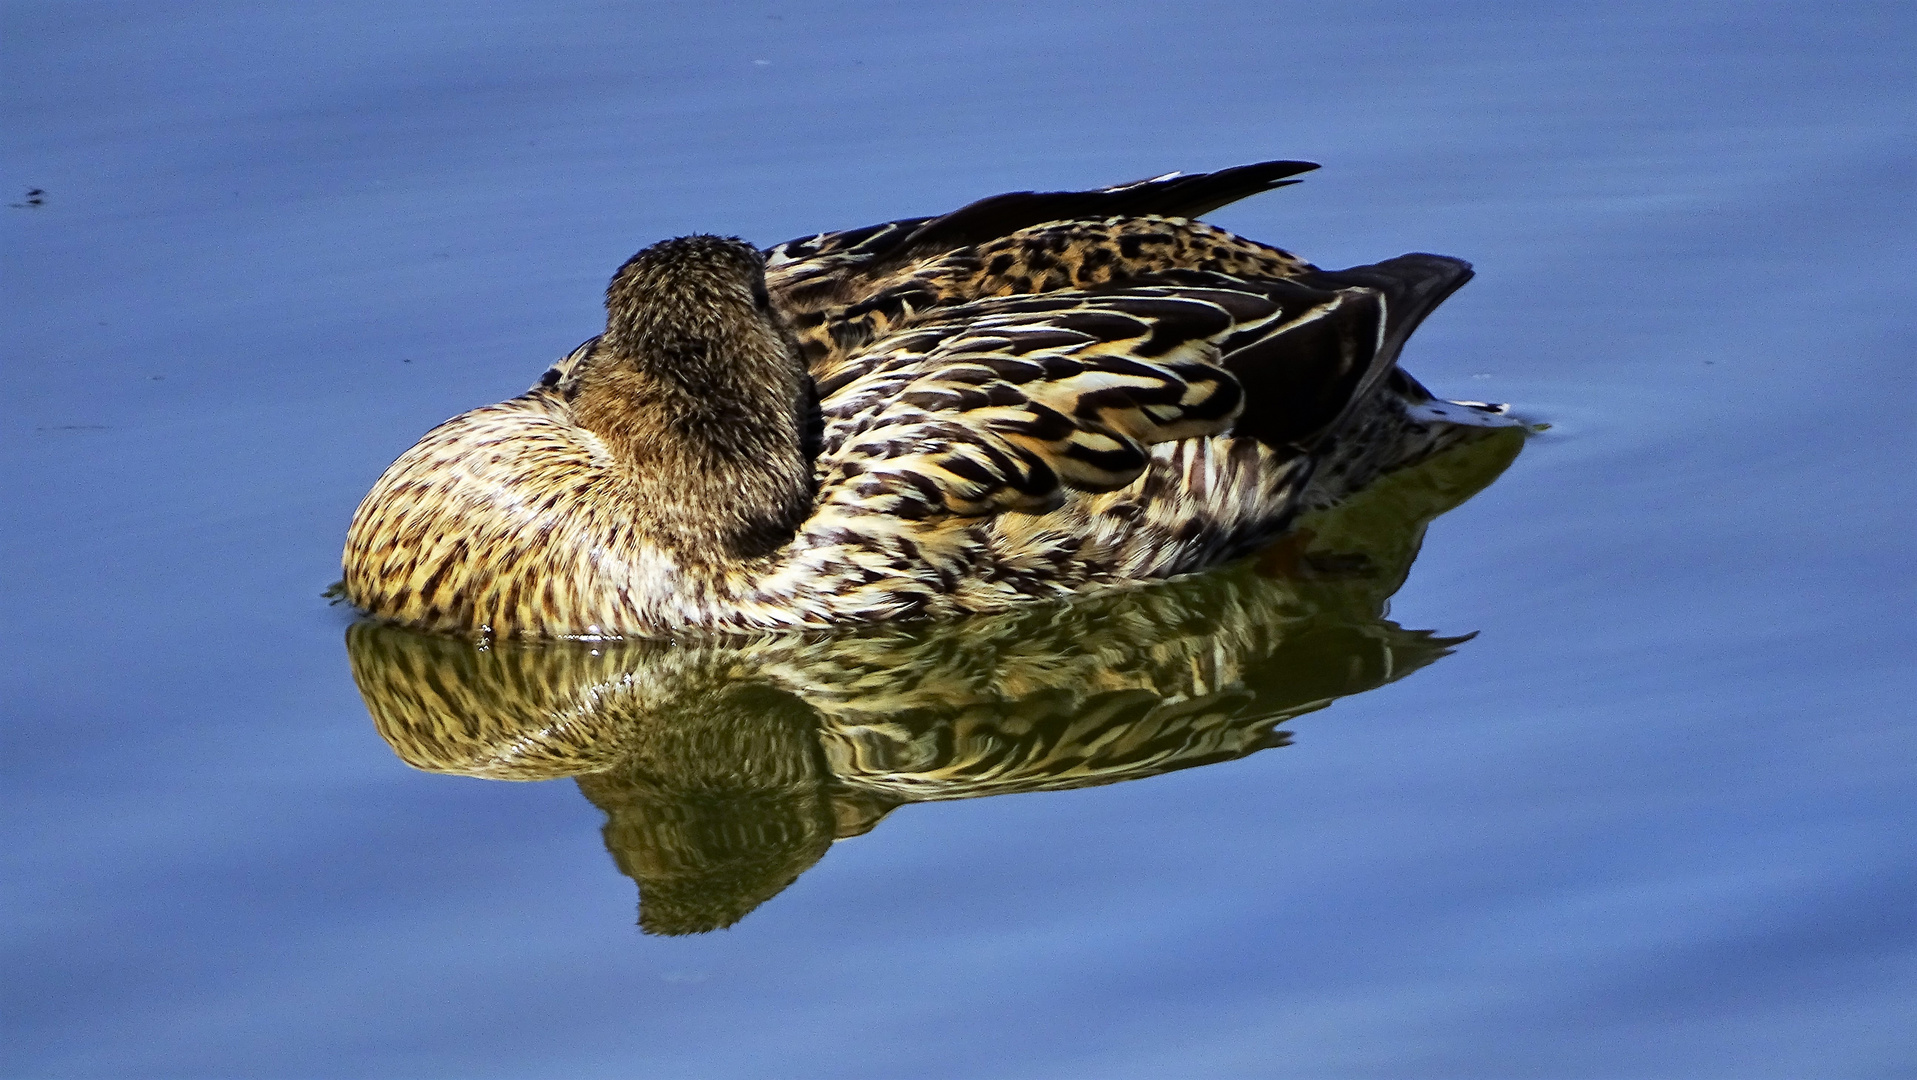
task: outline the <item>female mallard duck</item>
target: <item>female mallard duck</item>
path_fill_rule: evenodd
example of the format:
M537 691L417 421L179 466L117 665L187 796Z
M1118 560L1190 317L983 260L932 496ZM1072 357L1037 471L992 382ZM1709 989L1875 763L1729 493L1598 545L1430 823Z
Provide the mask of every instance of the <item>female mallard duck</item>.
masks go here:
M374 617L415 627L488 636L599 637L823 627L851 622L971 613L1200 570L1254 550L1280 533L1290 519L1486 425L1510 424L1492 407L1438 401L1394 365L1404 341L1422 318L1471 275L1464 261L1417 254L1335 273L1191 219L1316 167L1306 162L1273 162L1076 193L1009 193L949 213L795 240L761 253L739 239L692 235L647 247L618 270L607 291L608 329L564 357L521 397L461 414L431 431L387 469L355 513L344 554L345 596Z

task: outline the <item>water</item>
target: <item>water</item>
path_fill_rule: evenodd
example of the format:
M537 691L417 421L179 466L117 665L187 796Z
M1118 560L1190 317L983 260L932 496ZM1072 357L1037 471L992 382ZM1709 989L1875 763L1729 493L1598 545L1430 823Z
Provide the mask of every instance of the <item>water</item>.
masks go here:
M1630 5L1588 10L1219 4L1084 12L991 3L951 12L836 4L645 10L575 5L201 7L11 3L4 11L5 151L3 213L9 402L0 424L8 821L4 1073L23 1076L939 1075L944 1076L1891 1076L1917 1072L1917 877L1910 689L1913 144L1912 16L1900 6ZM1477 636L1421 668L1284 723L1292 744L1109 786L899 805L723 932L667 937L636 928L634 883L607 852L592 782L505 783L411 771L368 716L346 613L322 600L353 505L388 461L435 421L516 392L597 325L604 278L632 250L671 233L724 230L760 241L939 210L1003 189L1077 187L1283 155L1325 162L1304 184L1219 212L1213 220L1335 267L1423 249L1471 258L1481 274L1417 334L1405 362L1442 393L1511 402L1551 424L1486 491L1432 523L1402 589L1332 625Z

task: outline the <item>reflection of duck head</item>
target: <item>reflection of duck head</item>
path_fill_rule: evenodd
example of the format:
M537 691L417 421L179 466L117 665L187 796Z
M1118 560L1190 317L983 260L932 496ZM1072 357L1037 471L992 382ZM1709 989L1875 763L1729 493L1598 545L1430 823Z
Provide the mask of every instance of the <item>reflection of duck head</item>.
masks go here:
M1404 629L1382 617L1386 601L1406 576L1427 522L1487 484L1514 458L1523 436L1507 429L1389 477L1338 508L1311 518L1294 541L1259 561L1163 585L1104 593L1068 604L958 622L895 626L830 637L793 635L697 643L474 643L363 622L347 635L356 680L381 733L407 763L427 770L503 779L577 778L583 793L608 815L604 839L620 869L640 884L642 928L655 933L690 933L728 926L791 883L838 839L866 832L898 804L1106 784L1244 756L1289 740L1276 724L1416 671L1464 640Z
M726 927L783 889L825 854L837 834L826 772L818 750L816 715L797 698L762 684L743 682L715 688L694 707L673 711L669 720L632 733L626 757L614 769L579 776L581 792L609 816L603 837L620 870L642 885L641 927L652 933L678 934Z

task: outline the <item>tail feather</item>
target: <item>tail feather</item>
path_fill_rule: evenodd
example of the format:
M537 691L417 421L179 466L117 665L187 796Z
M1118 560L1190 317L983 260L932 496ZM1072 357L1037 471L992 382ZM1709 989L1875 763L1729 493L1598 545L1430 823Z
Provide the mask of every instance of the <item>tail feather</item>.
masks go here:
M1357 383L1340 415L1323 430L1327 433L1337 430L1360 403L1364 402L1395 369L1403 347L1415 329L1444 301L1475 275L1470 263L1457 258L1424 253L1411 253L1378 263L1335 271L1318 271L1302 279L1320 287L1337 289L1359 287L1373 290L1383 299L1383 327L1377 349L1363 378Z
M1468 262L1442 256L1415 254L1341 271L1313 271L1281 281L1258 283L1274 299L1296 293L1296 306L1312 308L1312 315L1285 324L1276 331L1225 356L1221 362L1238 377L1245 390L1247 405L1235 431L1273 445L1288 445L1305 452L1342 427L1393 372L1405 341L1425 317L1472 276Z
M1461 259L1431 254L1411 253L1373 264L1336 271L1317 271L1300 277L1303 282L1325 289L1368 288L1381 294L1385 302L1385 326L1375 366L1381 375L1391 369L1409 336L1431 312L1475 275L1471 265Z

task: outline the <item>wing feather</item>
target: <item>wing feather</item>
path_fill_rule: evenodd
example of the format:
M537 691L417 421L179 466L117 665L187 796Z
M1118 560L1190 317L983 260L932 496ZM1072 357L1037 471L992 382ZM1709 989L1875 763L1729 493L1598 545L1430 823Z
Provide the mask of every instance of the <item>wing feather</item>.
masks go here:
M1250 497L1260 520L1281 518L1289 489L1308 478L1308 452L1339 428L1392 367L1408 328L1469 273L1463 264L1421 255L1346 271L1324 272L1292 255L1184 217L1290 179L1299 163L1270 163L1212 179L1168 176L1072 196L1022 193L984 201L941 218L919 218L790 241L768 250L768 287L811 368L823 430L817 462L819 535L893 535L875 517L897 519L904 530L874 548L873 560L931 561L959 573L970 548L943 524L929 531L915 524L943 518L959 529L1012 527L982 520L1011 511L1039 514L1090 500L1116 500L1097 528L1175 534L1184 547L1206 547L1186 535L1195 519L1218 520L1219 544L1255 525L1229 525L1250 508L1223 505ZM1126 492L1176 473L1175 491ZM1031 550L1049 550L1050 539L1034 535Z
M822 500L920 520L943 515L975 517L1013 511L1040 513L1057 508L1071 492L1106 493L1131 485L1150 467L1154 445L1224 435L1241 436L1287 453L1323 436L1394 358L1379 348L1387 314L1379 291L1363 287L1325 289L1291 279L1249 281L1214 272L1181 271L1135 279L1129 286L993 297L929 311L845 356L819 382L825 433L819 460ZM1183 498L1200 498L1208 488L1198 483Z
M1109 492L1132 482L1147 468L1152 444L1224 432L1237 418L1245 400L1237 378L1220 365L1219 339L1236 324L1224 309L1202 297L1160 292L1155 293L1049 296L1042 301L984 302L952 309L943 320L886 337L865 350L862 369L820 389L826 432L819 463L826 500L853 501L913 519L939 514L978 516L1010 510L1041 512L1057 507L1067 491Z

